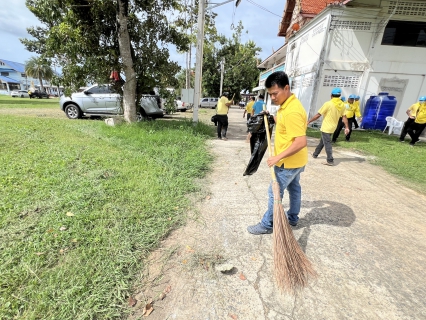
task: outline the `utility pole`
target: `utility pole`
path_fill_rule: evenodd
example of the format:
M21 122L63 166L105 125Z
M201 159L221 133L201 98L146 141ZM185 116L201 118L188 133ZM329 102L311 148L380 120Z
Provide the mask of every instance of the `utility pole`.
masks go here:
M198 109L201 97L201 88L202 72L203 54L204 32L204 25L206 5L207 0L200 0L199 5L197 25L198 25L197 40L196 58L195 73L194 94L193 113L193 122L198 122ZM227 3L235 1L235 0L226 0L225 2L219 3L207 8L209 10ZM238 6L241 0L236 0L236 6Z
M220 96L219 94L220 98L222 96L223 80L224 74L224 70L225 58L223 57L220 64L221 68L221 72L220 87Z
M202 72L203 52L204 34L204 30L205 10L206 0L199 0L198 21L197 45L196 54L195 76L194 91L193 116L193 122L198 122L198 108L200 103L201 97L201 88Z

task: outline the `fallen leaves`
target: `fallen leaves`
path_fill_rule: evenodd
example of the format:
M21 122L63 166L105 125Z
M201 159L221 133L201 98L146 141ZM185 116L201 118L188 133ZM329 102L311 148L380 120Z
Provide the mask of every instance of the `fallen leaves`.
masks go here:
M142 312L142 315L146 317L150 315L154 309L153 306L153 302L151 301L145 305Z
M240 279L244 281L245 279L246 281L246 279L245 275L241 272L239 276Z
M44 252L36 252L35 254L39 256L43 255L44 254L46 253Z
M238 316L234 314L229 313L228 315L233 319L235 320L238 319Z
M195 252L195 250L191 248L191 247L187 245L186 247L186 251L191 253L194 252Z
M136 305L137 301L136 299L131 296L130 296L128 300L128 303L129 307L134 307Z
M75 215L71 212L67 212L66 215L70 217L74 216Z
M211 196L206 196L206 200L210 200L211 198Z
M64 231L68 229L66 228L68 227L62 226L58 229L61 231Z

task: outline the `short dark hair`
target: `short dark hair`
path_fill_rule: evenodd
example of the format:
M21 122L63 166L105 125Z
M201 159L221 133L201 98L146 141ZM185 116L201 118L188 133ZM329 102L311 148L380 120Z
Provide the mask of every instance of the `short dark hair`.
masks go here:
M251 101L252 99L254 102L255 98L256 97L251 97Z
M259 99L264 99L264 95L262 94L260 94L259 97Z
M266 88L270 88L275 85L276 85L283 90L286 85L289 85L289 81L288 77L286 73L282 71L278 71L273 73L268 76L265 82L265 86Z
M338 98L342 95L338 94L332 94L332 97L334 98Z

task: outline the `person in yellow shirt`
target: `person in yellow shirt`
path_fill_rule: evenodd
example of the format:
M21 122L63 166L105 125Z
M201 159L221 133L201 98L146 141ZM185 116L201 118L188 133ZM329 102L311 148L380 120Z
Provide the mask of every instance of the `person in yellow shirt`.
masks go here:
M423 101L421 99L425 98L424 97L420 97L418 102L412 105L407 109L406 113L408 116L408 118L404 124L403 129L402 127L401 133L399 139L400 142L405 142L405 138L411 125L414 123L416 116L417 111Z
M275 130L274 153L275 155L267 159L267 165L274 168L276 178L280 188L280 195L282 199L285 188L288 192L290 201L289 208L286 212L287 217L290 225L296 226L299 219L298 217L301 205L301 187L299 182L301 173L302 173L308 160L307 155L306 122L307 118L305 110L299 100L291 93L287 74L282 71L277 71L268 76L265 82L265 85L273 103L279 107L275 118L276 125ZM268 207L262 219L258 224L247 227L248 232L255 235L272 233L273 227L273 216L274 198L271 184L268 190Z
M227 97L228 93L224 92L218 102L217 107L217 134L219 139L224 140L228 140L226 136L228 127L228 115L229 107L232 105L233 101L229 101Z
M349 132L346 136L346 141L349 143L352 130L352 126L354 123L356 119L355 117L359 117L362 121L361 114L359 108L359 104L355 103L355 95L350 95L348 99L348 101L345 105L345 115L347 119L349 127ZM344 126L343 119L341 118L335 131L332 138L332 142L336 142L337 139L340 134L340 133Z
M358 95L356 95L354 101L354 103L358 109L359 111L360 109L360 101L359 103L360 96ZM353 124L355 129L359 128L359 125L356 118L354 118Z
M422 96L419 100L420 104L417 110L415 118L414 123L411 124L408 130L408 134L410 135L411 139L410 146L414 146L417 141L418 143L420 135L426 126L426 96Z
M255 97L251 97L249 102L247 104L245 108L244 114L243 115L243 119L247 114L247 122L250 118L253 110L253 106L255 102Z
M341 92L341 88L334 88L331 93L331 100L327 101L319 110L317 114L308 121L308 125L323 116L323 120L321 128L321 138L319 143L312 155L316 159L324 147L326 151L327 157L327 161L323 164L333 166L334 164L334 159L332 155L332 151L331 136L335 132L340 118L342 117L342 120L345 126L345 134L349 134L349 128L347 119L345 115L345 108L344 103L340 100Z

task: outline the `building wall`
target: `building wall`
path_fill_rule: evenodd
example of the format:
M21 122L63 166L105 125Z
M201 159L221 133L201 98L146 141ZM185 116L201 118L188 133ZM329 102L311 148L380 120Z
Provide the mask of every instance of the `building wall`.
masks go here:
M425 79L426 69L426 47L409 47L390 45L382 45L383 32L388 20L416 21L426 22L426 11L416 11L407 8L407 2L413 1L404 1L404 6L395 8L396 1L381 1L381 7L356 7L358 1L353 1L354 7L329 7L318 15L295 35L289 39L286 66L286 71L295 83L292 89L302 102L311 116L315 114L324 102L330 99L330 92L333 87L342 87L343 95L356 94L361 95L361 105L362 109L369 97L384 91L397 97L398 103L393 116L402 121L406 119L405 110L422 95L426 95L426 83ZM312 76L314 84L312 88L299 86L303 78ZM314 30L321 30L325 24L325 29L321 36L313 36ZM426 1L421 2L416 1L417 5L426 9ZM305 80L305 85L311 83Z

